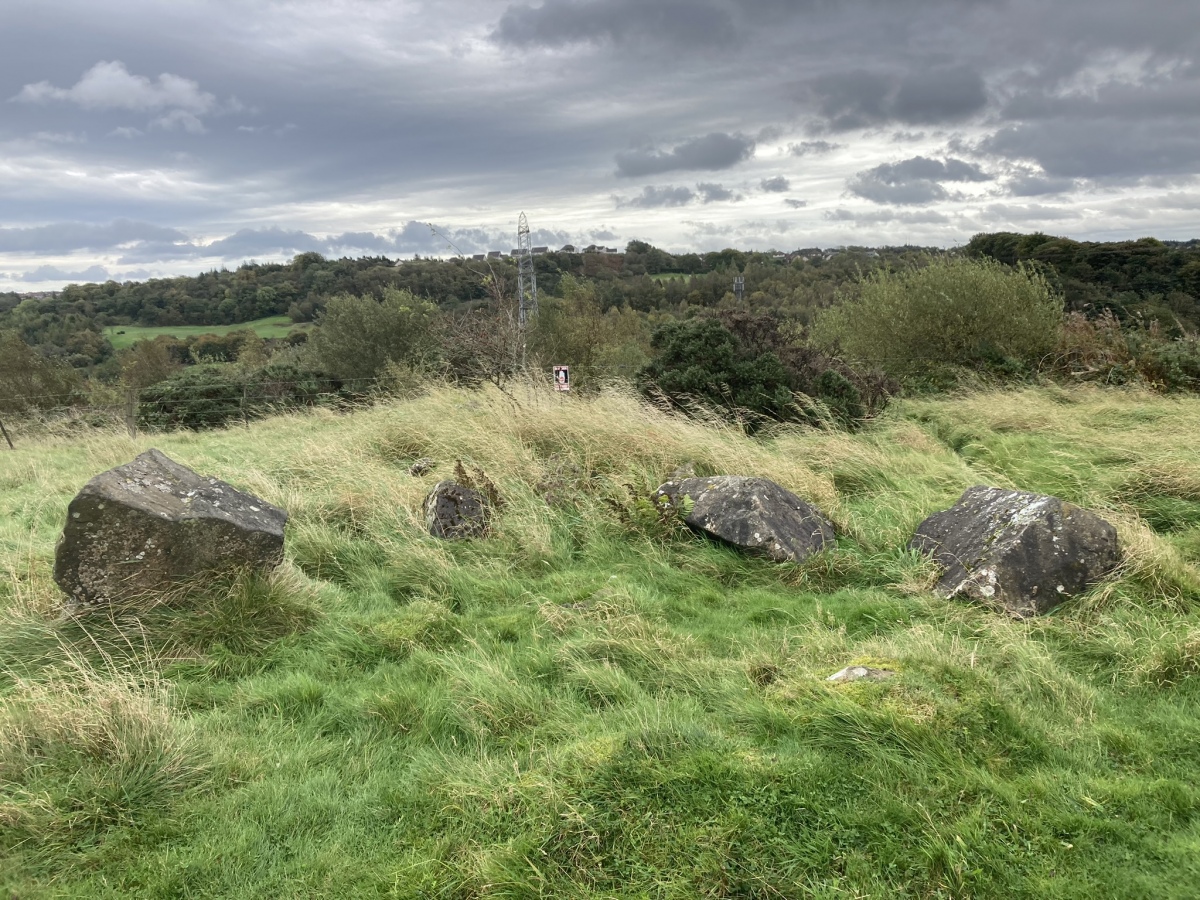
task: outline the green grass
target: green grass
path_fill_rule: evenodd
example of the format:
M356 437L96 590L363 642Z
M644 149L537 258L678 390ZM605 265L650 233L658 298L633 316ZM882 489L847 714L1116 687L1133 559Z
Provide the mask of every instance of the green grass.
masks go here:
M271 419L223 432L129 437L114 433L24 443L0 456L0 891L22 897L819 897L1187 898L1200 882L1200 494L1200 402L1116 391L1041 389L899 403L861 434L790 430L759 438L650 411L623 394L563 398L532 387L509 398L447 390L345 416L324 412ZM148 611L63 619L49 571L68 500L87 478L152 445L204 473L222 477L290 510L286 563L273 577L209 585ZM1118 579L1034 622L1019 622L929 596L930 568L902 550L915 524L978 482L1055 492L1099 510L1117 525L1127 556ZM802 565L775 565L690 536L642 533L617 512L630 484L648 489L685 460L701 471L764 474L818 503L840 528L838 552ZM441 543L422 531L420 499L459 457L485 468L508 500L490 539ZM887 682L829 685L824 677L850 663L887 666L900 674ZM422 455L439 461L429 477L411 478L406 467Z
M661 282L665 281L676 280L676 279L686 281L690 276L685 274L675 273L656 273L649 276L653 280Z
M168 336L183 339L187 337L208 334L224 335L236 330L250 330L262 338L277 338L284 337L294 329L307 327L303 325L296 325L286 314L233 325L213 325L143 326L125 325L111 326L104 329L104 333L116 350L125 349L142 340L151 340L160 336Z

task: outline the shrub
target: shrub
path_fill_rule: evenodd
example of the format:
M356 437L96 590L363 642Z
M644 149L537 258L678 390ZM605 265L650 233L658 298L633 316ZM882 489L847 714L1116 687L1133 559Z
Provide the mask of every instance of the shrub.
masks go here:
M186 428L197 430L223 427L236 420L258 417L286 409L314 405L336 399L339 383L325 375L302 369L294 365L277 363L252 371L244 371L232 365L214 364L190 367L140 392L138 412L139 424L154 428Z
M1106 310L1101 316L1090 320L1080 313L1071 313L1065 321L1053 359L1053 372L1076 381L1091 381L1109 384L1139 383L1156 390L1165 391L1200 390L1200 342L1193 338L1170 339L1164 336L1157 322L1153 321L1147 327L1123 326L1111 311Z
M951 367L966 367L981 371L1010 375L1036 366L1055 346L1063 316L1063 301L1039 271L1020 265L1014 269L990 259L949 258L932 259L926 266L897 272L880 269L860 278L853 296L842 295L837 305L820 315L814 325L814 338L820 346L839 349L848 359L880 368L897 377L935 375Z
M639 387L646 395L658 395L684 409L697 402L750 414L749 423L752 427L763 419L783 420L797 417L798 412L786 370L775 353L753 354L741 346L736 337L715 319L700 318L687 321L667 323L656 329L650 340L655 356L638 374Z
M236 329L223 334L201 334L189 340L192 360L197 363L230 362L237 360L242 346L247 336L254 333L248 329Z
M822 351L806 342L798 322L782 320L776 313L754 313L739 310L721 312L718 319L751 353L773 353L779 358L788 374L790 388L822 403L836 422L851 428L867 417L882 412L899 386L878 369L864 372L853 369L840 359ZM806 417L815 422L822 421L821 411L810 407Z
M242 417L244 409L244 385L231 367L213 364L190 367L141 391L139 396L138 417L140 426L159 428L188 428L196 430L223 427L231 420Z
M567 273L560 281L561 298L543 295L538 314L530 330L528 346L529 357L546 370L557 363L571 365L572 391L594 389L606 379L622 373L627 379L648 361L646 350L649 329L644 315L629 307L615 307L604 311L595 283L582 281Z
M379 300L369 296L339 295L330 299L317 327L306 344L307 354L314 368L342 379L367 381L376 378L388 363L399 363L419 367L436 355L436 340L434 334L436 307L406 290L386 288Z

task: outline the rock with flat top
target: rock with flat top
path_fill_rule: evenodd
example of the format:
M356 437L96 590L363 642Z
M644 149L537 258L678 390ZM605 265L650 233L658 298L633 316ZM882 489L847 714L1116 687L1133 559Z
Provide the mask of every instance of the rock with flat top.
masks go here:
M94 476L69 504L67 522L56 549L54 580L76 603L93 605L144 599L167 590L179 582L202 575L230 573L242 569L270 571L281 563L287 512L215 478L205 478L152 448L128 463Z
M918 528L908 546L934 558L944 570L935 590L940 596L971 601L998 608L1020 619L1044 613L1103 579L1118 565L1120 557L1116 529L1098 515L1055 497L1014 490L977 486L967 489L954 507L927 518Z
M776 562L798 562L834 543L835 537L833 526L818 509L767 478L725 475L706 477L692 477L665 483L656 491L656 500L661 503L663 497L677 505L685 495L694 503L684 520L689 527L750 553L766 556Z

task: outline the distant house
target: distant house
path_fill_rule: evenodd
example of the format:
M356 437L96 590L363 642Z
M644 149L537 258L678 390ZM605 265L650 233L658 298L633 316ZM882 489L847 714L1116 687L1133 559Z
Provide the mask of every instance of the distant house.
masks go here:
M577 252L575 245L571 244L566 244L561 248L559 252L573 253Z
M532 255L543 255L549 253L549 248L545 246L538 247L533 247L531 251Z
M482 261L487 258L487 254L480 253L482 254L476 254L472 256L472 261Z
M488 259L495 259L502 258L504 255L503 251L490 251L486 254Z

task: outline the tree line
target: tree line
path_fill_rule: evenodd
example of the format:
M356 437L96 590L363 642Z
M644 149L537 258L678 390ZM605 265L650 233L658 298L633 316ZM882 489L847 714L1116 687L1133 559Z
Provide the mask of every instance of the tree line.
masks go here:
M118 317L157 315L130 303L151 284L71 286L56 297L0 303L0 414L137 401L127 415L154 427L208 427L290 406L349 401L380 392L404 392L436 378L501 387L515 376L555 364L571 364L574 384L585 391L613 378L633 383L651 399L683 409L722 409L752 429L776 420L855 427L900 391L940 390L969 377L1010 380L1044 377L1147 385L1160 390L1200 390L1196 276L1200 266L1200 247L1147 240L1109 245L1081 244L1039 235L978 235L961 251L925 251L910 247L801 252L788 258L740 251L673 256L643 242L631 241L623 254L550 253L536 258L541 299L539 316L527 331L517 328L515 267L511 260L345 260L302 254L287 265L255 266L172 281L210 286L226 280L275 305L214 307L222 317L276 312L286 299L294 320L314 319L317 327L265 342L249 329L180 339L161 336L116 353L98 330ZM744 297L733 295L733 275L744 278ZM194 307L194 316L214 314L212 303Z

